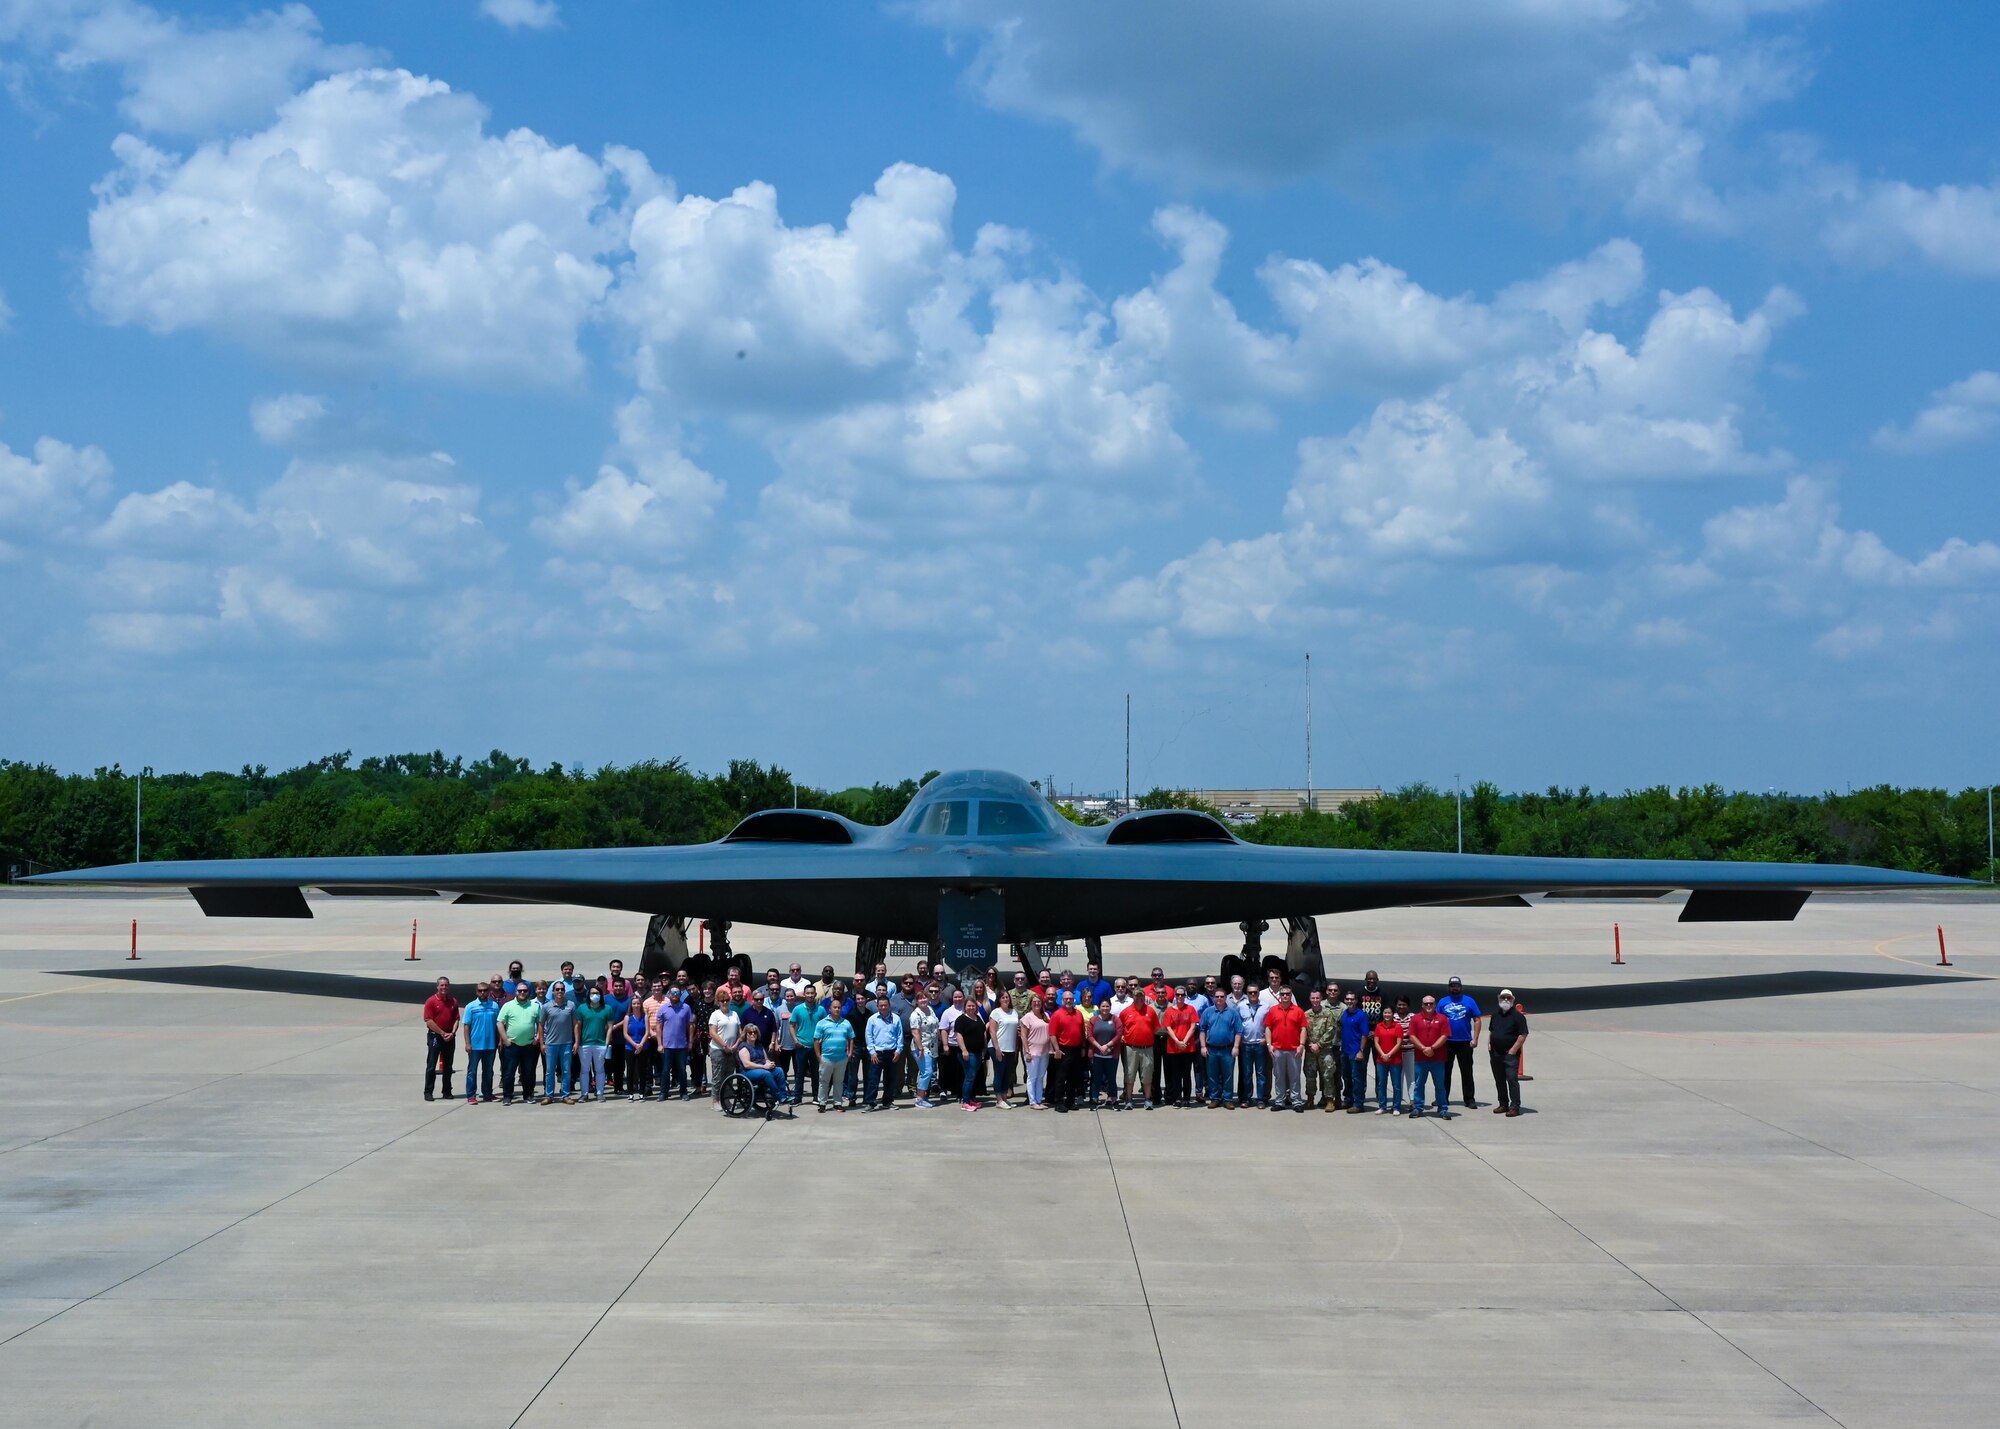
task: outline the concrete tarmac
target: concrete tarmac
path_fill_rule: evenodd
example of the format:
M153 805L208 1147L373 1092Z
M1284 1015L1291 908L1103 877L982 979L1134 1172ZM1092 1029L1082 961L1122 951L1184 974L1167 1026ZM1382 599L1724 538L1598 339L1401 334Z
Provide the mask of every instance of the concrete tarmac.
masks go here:
M1396 910L1321 920L1332 974L1439 988L1447 975L1522 990L1532 1022L1526 1116L1435 1119L1169 1110L1074 1115L956 1108L737 1124L698 1104L508 1107L421 1100L420 984L443 973L461 985L519 956L532 975L638 957L644 919L578 910L448 906L436 900L317 899L312 923L205 920L186 898L11 892L0 907L0 1418L35 1425L648 1423L1204 1425L1370 1423L1958 1425L1991 1422L2000 1382L2000 919L2000 900L1815 898L1792 925L1677 925L1673 902L1576 902L1507 909ZM1108 972L1210 972L1236 934L1215 928L1110 940ZM852 965L844 940L739 927L758 964ZM1940 922L1956 967L1935 968ZM414 916L421 962L404 961ZM1615 919L1627 962L1610 963Z

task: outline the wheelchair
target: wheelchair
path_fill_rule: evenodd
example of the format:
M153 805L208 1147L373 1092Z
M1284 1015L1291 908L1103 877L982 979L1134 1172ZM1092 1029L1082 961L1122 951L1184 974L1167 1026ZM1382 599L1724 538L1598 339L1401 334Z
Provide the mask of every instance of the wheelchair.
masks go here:
M726 1118L737 1119L762 1114L767 1121L782 1116L788 1119L795 1117L788 1103L779 1101L763 1084L754 1081L739 1070L730 1072L724 1079L720 1088L721 1107Z

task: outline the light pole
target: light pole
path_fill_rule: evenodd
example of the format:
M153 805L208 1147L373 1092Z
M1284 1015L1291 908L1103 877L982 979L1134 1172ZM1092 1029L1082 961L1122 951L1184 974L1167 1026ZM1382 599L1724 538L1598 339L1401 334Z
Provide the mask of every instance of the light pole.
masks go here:
M145 775L152 771L148 765L136 774L135 787L134 864L142 862L143 783Z
M1996 873L1995 866L1994 811L1994 786L1989 785L1988 794L1989 872L1989 884L1995 882Z
M1454 782L1457 831L1457 852L1463 854L1463 826L1461 777L1460 773L1454 773Z

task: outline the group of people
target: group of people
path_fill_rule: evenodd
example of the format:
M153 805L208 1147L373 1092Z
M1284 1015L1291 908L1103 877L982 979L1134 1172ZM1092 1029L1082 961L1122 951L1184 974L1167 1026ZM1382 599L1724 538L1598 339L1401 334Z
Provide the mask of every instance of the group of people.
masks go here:
M1311 989L1303 1005L1275 967L1259 989L1219 977L1106 979L1095 962L1082 975L1014 972L1007 986L995 972L963 984L941 965L893 979L881 962L867 978L769 970L754 987L733 967L723 981L693 984L686 974L628 979L615 958L606 974L587 980L566 960L557 978L531 981L517 961L460 1005L443 977L423 1009L427 1047L424 1098L451 1097L456 1052L464 1050L466 1101L493 1101L496 1060L502 1104L539 1103L710 1097L719 1107L726 1078L739 1071L775 1104L812 1102L819 1113L892 1109L907 1087L912 1105L1052 1109L1150 1109L1162 1106L1366 1113L1372 1065L1376 1113L1450 1117L1454 1077L1463 1107L1475 1108L1474 1051L1484 1030L1498 1114L1520 1114L1520 1061L1528 1031L1525 1011L1505 988L1489 1015L1454 976L1442 995L1390 996L1372 969L1356 988Z

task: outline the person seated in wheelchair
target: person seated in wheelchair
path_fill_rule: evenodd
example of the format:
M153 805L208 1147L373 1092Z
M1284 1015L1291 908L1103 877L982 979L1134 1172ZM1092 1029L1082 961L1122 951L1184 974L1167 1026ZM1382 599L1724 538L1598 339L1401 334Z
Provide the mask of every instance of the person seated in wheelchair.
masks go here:
M787 1096L784 1073L772 1060L762 1043L761 1031L755 1024L745 1023L743 1030L743 1039L737 1053L739 1069L744 1077L767 1093L775 1104L782 1104Z

